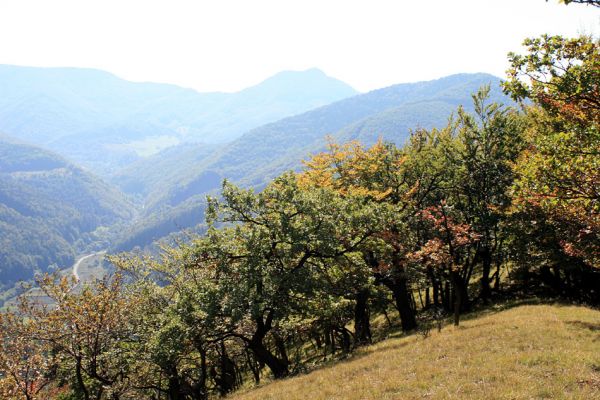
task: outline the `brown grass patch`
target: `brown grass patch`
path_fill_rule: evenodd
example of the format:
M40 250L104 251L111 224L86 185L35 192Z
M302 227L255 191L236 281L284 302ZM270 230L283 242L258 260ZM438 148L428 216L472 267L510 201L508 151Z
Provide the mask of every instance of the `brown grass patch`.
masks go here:
M419 335L390 339L358 351L349 359L304 375L265 385L230 397L237 400L264 399L309 400L361 399L600 399L600 342L597 328L600 324L600 311L578 306L546 305L526 305L464 321L460 327L445 327L440 333L432 331L431 336L425 340Z

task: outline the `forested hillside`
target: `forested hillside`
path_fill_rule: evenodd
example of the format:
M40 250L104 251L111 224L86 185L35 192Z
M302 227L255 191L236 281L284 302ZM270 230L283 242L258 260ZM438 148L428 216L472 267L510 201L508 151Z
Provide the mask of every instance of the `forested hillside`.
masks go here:
M101 173L119 170L121 166L130 165L114 178L135 202L136 213L143 213L166 188L177 187L173 201L178 205L191 196L220 186L222 177L205 174L184 185L180 184L193 172L189 169L203 157L214 152L218 144L177 143L202 139L219 142L227 140L254 126L339 99L355 93L349 86L314 69L302 72L283 72L255 86L234 94L216 93L204 94L170 85L128 82L102 71L67 68L39 68L0 66L0 126L21 139L3 137L0 158L0 199L3 248L1 252L0 283L10 286L15 280L32 278L34 271L46 271L51 264L63 268L71 265L75 255L91 245L106 248L116 236L124 249L131 249L140 239L131 240L125 228L133 223L133 206L122 193L54 153L20 142L24 139L52 148ZM149 233L142 241L147 244L178 229L204 221L196 207L186 210L182 204L176 215L165 209L137 225L142 237L145 226L150 226ZM169 147L156 157L142 158L165 147ZM163 226L156 237L156 221Z
M121 188L125 192L143 198L145 204L156 204L163 195L165 191L176 185L181 181L185 181L189 176L194 174L195 167L201 164L204 159L219 150L222 145L212 144L201 144L187 143L168 148L156 154L138 161L119 171L112 177L111 181Z
M58 155L4 136L0 136L0 236L2 243L0 250L0 281L4 285L20 279L31 279L35 271L46 271L52 263L64 268L71 265L77 251L91 241L90 235L99 227L131 219L133 214L132 204L117 190L99 179L66 161Z
M362 133L365 145L371 145L379 138L401 145L407 140L411 129L420 128L430 128L444 124L458 105L471 108L471 95L483 85L490 85L492 101L503 100L498 78L487 74L460 74L431 81L396 85L349 98L315 110L254 129L241 137L208 160L205 169L213 169L232 180L247 185L263 185L286 169L299 167L302 159L316 151L323 150L326 145L326 135L331 135L334 140L357 140L361 134L359 126L370 123L371 132L368 138Z

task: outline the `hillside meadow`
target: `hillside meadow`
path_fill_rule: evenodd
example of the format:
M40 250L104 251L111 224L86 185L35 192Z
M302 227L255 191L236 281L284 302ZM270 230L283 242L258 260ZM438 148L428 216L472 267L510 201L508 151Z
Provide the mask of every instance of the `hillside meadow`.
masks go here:
M600 399L600 311L580 306L530 304L504 309L500 306L466 317L461 327L444 326L440 333L433 329L427 339L418 334L394 337L357 351L346 361L323 367L305 375L267 384L257 389L242 392L229 398L234 400L279 399L293 400L300 399L324 400L345 399L586 399Z

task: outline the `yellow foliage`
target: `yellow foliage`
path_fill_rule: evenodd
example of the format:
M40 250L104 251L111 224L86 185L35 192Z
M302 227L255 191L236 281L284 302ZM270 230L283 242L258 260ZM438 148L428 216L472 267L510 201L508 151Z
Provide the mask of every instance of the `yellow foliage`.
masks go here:
M330 140L327 151L314 155L308 160L304 161L305 170L298 174L298 182L301 187L316 187L332 189L345 196L367 197L377 201L384 201L393 191L391 184L398 174L399 170L406 160L406 156L402 155L395 147L386 145L381 139L370 148L365 148L360 142L354 141L340 145Z

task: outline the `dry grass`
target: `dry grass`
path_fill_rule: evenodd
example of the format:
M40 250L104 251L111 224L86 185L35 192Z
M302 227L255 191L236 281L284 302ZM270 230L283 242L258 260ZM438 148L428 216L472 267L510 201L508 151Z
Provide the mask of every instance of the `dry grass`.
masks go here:
M418 335L387 340L359 351L349 360L314 371L306 375L268 384L230 397L235 400L250 399L312 399L522 399L600 399L600 311L578 306L548 305L524 305L466 320L457 328L449 326L425 339Z

